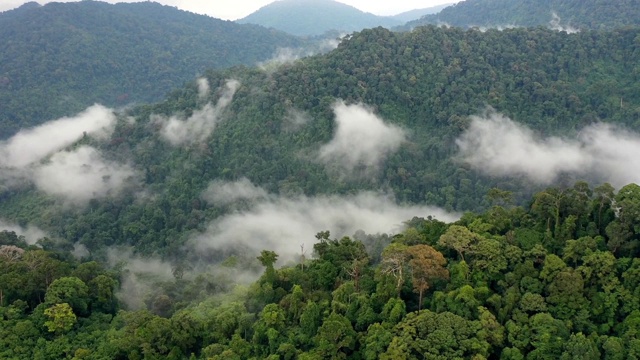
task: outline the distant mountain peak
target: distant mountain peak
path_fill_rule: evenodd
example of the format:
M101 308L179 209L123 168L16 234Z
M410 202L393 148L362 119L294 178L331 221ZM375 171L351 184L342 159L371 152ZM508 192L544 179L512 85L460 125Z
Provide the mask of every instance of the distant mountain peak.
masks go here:
M38 2L32 1L31 2L27 2L15 9L18 10L27 10L35 8L38 8L42 6Z
M360 10L352 6L333 0L278 0L263 7L237 22L242 23L250 23L280 30L297 36L309 36L320 35L332 30L351 32L379 26L390 27L401 25L401 21L389 17L379 16Z
M443 9L455 4L455 2L444 4L425 8L409 10L392 16L391 17L404 23L411 21L417 20L424 16L429 15L437 14Z

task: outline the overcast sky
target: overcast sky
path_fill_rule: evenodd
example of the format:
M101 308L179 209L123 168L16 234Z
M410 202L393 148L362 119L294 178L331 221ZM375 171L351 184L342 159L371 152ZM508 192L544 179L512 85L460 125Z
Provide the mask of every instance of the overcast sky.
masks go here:
M272 0L156 0L156 2L177 7L181 9L197 13L204 14L217 18L228 20L234 20L245 17L262 7L274 1ZM457 0L395 0L391 1L387 0L340 0L339 2L353 6L363 11L369 12L379 15L393 15L410 10L430 7L448 3L457 2ZM28 1L22 0L0 0L0 11L3 11L15 8ZM105 1L110 3L123 2L139 2L131 0L124 1L118 0L107 0ZM41 4L49 2L51 0L35 0ZM57 0L57 2L72 2L69 0Z

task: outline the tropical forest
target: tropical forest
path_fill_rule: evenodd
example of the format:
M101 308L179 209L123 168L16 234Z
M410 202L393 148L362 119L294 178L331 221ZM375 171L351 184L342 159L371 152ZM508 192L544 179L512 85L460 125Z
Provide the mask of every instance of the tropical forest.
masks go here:
M0 14L0 359L138 360L147 359L229 360L404 359L588 360L640 359L640 3L634 0L608 2L594 1L466 0L396 27L364 27L352 32L328 31L324 35L302 36L253 23L225 21L152 2L110 4L98 1L28 3ZM302 7L285 0L259 14L278 18ZM321 0L328 9L337 6L333 0Z

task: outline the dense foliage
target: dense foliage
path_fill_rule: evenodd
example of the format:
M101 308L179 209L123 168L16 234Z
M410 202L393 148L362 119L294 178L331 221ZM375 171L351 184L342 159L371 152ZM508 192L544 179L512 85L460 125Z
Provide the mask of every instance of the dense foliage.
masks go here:
M418 20L409 22L403 27L407 29L428 24L446 24L451 26L470 27L515 27L553 26L577 29L612 29L627 26L638 26L640 21L640 3L636 0L622 0L606 2L595 0L523 0L519 1L507 0L466 0L444 9L438 14L424 16Z
M123 106L131 103L157 101L161 99L170 91L208 69L224 68L240 64L253 65L271 58L278 48L302 46L302 41L292 36L253 25L241 25L183 11L151 2L109 4L95 0L69 3L52 3L42 6L32 3L11 11L0 13L0 135L4 138L20 129L65 115L71 115L96 102L111 106Z
M239 287L226 295L211 289L206 273L193 278L176 272L173 280L158 283L145 299L149 309L133 311L119 310L114 297L120 273L103 269L97 262L78 262L58 251L27 247L14 233L1 233L0 258L0 357L8 359L309 359L338 358L371 359L603 359L627 359L639 356L638 321L640 310L638 279L640 240L637 229L640 199L640 186L631 183L616 192L608 183L593 189L581 181L569 188L549 188L534 195L526 207L495 206L479 214L467 213L456 223L446 224L434 219L415 218L407 222L408 228L388 241L384 250L370 253L366 249L373 237L331 239L329 232L318 232L313 258L276 269L277 253L265 249L257 258L264 268L262 276L247 288ZM235 272L246 266L231 258L226 265ZM206 299L187 303L179 301L182 297L198 300L197 292L208 292ZM219 278L217 284L231 284L230 279Z
M353 7L334 0L282 0L268 4L251 14L236 21L245 24L255 24L280 30L294 35L303 36L320 35L332 30L348 33L378 26L390 27L400 25L404 22L391 17L379 16L361 11Z
M237 180L245 177L270 193L282 195L346 194L360 190L390 189L401 202L435 204L450 210L481 210L490 206L484 195L495 185L514 192L515 201L522 202L535 187L520 178L488 178L455 160L455 139L468 126L469 118L487 105L546 134L564 134L600 119L638 129L640 96L636 89L638 81L638 29L603 32L585 32L570 35L543 29L481 32L425 27L410 33L395 33L379 28L356 33L328 55L307 58L269 73L254 69L238 69L206 73L212 89L221 89L228 78L238 79L241 84L218 127L204 144L176 148L160 138L152 114L191 113L202 106L195 83L175 92L163 103L138 107L126 114L138 119L134 123L122 117L109 143L82 139L102 149L109 158L131 162L143 175L139 182L119 196L92 200L87 207L70 208L30 186L3 188L0 216L17 224L35 224L56 237L84 244L92 252L111 245L135 245L138 252L180 255L182 245L193 232L202 231L205 223L229 210L213 202L202 201L201 194L212 180ZM318 147L331 139L335 126L331 106L337 99L370 105L381 118L410 130L410 141L386 159L378 170L363 177L346 178L309 157ZM292 111L302 112L310 120L293 130L288 119ZM139 202L138 191L151 192ZM620 107L620 98L628 105Z
M172 92L163 102L119 111L113 132L99 136L86 132L60 149L46 149L48 138L17 155L44 150L42 156L24 166L11 162L13 141L0 143L0 219L20 225L37 225L49 234L31 245L11 231L0 232L0 359L462 359L632 359L640 357L638 271L640 264L640 186L631 183L617 190L607 183L595 187L564 173L557 186L545 188L520 177L490 177L456 159L456 139L470 127L470 118L489 106L544 135L571 135L590 124L603 121L633 130L640 129L639 28L583 31L574 35L542 28L479 31L429 26L398 34L378 27L349 35L330 53L261 69L240 67L206 71L202 78ZM402 204L432 204L467 213L451 224L432 217L408 219L395 234L369 234L362 230L337 239L320 227L312 251L293 243L295 258L281 256L256 233L251 241L265 249L257 254L231 241L227 248L197 246L212 220L239 213L261 201L281 202L297 211L287 200L348 196L361 191L383 189ZM46 62L69 38L100 54L102 60L77 66L95 70L95 78L113 77L107 52L135 61L145 57L118 43L99 43L91 32L121 26L128 33L138 20L104 25L120 9L143 7L176 35L187 25L171 25L175 11L152 3L108 5L91 1L75 4L28 5L11 14L42 31L11 33L3 44L12 54L41 56L20 89L36 88L48 114L73 112L81 104L62 103L50 94L106 94L106 78L95 87L76 78L72 60L90 58L66 54L67 63ZM378 117L408 138L373 165L355 164L354 169L320 161L320 149L338 135L337 103L353 105L364 114ZM66 181L66 192L91 185L69 180L77 174L85 175L99 168L125 170L124 186L94 193L75 202L45 186ZM204 195L213 183L241 181L251 184L254 195L229 203L219 197ZM61 156L94 150L78 164L48 172ZM154 61L150 71L163 82L185 63L176 60L166 67ZM7 119L21 127L28 118L38 122L38 102ZM13 90L7 99L26 97L15 89L16 75L1 76L0 85ZM69 79L64 88L45 87L42 73ZM68 6L105 9L96 19L70 11ZM98 184L114 184L119 174L95 171ZM347 211L310 201L348 223ZM139 70L124 78L137 88L148 73ZM22 50L13 39L27 38L42 49ZM352 152L372 139L360 137L348 144ZM58 20L64 29L49 34L46 29ZM12 62L2 62L2 71L17 71ZM150 50L173 60L171 50ZM222 54L233 60L230 44ZM181 12L195 23L204 19ZM182 131L167 137L169 126ZM182 129L193 119L195 130ZM260 275L241 281L257 269ZM236 227L255 225L240 221ZM126 245L132 252L118 253Z

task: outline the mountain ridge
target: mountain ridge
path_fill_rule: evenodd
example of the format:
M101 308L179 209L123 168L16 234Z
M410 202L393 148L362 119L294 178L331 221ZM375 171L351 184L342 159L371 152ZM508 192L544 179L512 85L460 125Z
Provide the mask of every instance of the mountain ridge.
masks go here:
M211 181L246 181L260 188L260 198L309 199L378 191L392 194L398 203L437 205L449 211L472 211L487 207L486 193L494 186L513 192L515 201L520 201L547 181L570 182L585 175L560 169L543 177L540 169L529 180L530 169L517 163L510 166L515 172L492 176L480 168L461 162L456 154L461 136L477 117L506 128L530 127L520 133L534 133L541 137L569 137L593 123L604 122L637 129L640 99L635 89L635 59L637 29L569 34L540 28L481 31L429 26L405 34L377 28L355 33L328 54L305 58L271 71L252 68L234 68L204 73L208 87L194 81L170 94L164 102L138 106L122 114L109 141L92 140L91 134L77 141L103 151L103 158L128 164L123 174L137 174L122 196L103 197L108 191L96 191L87 212L67 212L56 199L64 194L48 193L45 179L23 190L6 188L1 193L0 216L17 223L32 223L72 242L80 241L93 252L105 238L112 244L135 244L142 253L159 247L169 236L184 242L192 232L203 231L207 220L224 215L227 208L215 200L207 206L201 195ZM153 192L149 202L137 200L136 190ZM84 159L88 149L72 150L61 152ZM195 141L172 141L171 131L181 138L191 133ZM601 173L595 173L593 179L602 179ZM553 170L558 166L540 167ZM483 169L494 169L489 163Z
M378 26L389 27L401 25L401 21L388 17L379 16L362 11L354 7L332 0L280 0L271 3L261 8L249 15L235 22L242 23L253 23L270 28L274 28L297 36L309 36L320 35L330 31L335 30L348 33Z
M517 1L505 0L465 0L444 9L437 14L427 15L417 20L409 22L398 29L408 30L414 27L429 24L440 24L461 27L477 27L488 28L549 26L559 29L569 29L574 32L583 29L610 29L626 26L640 26L640 2L636 0L624 0L609 2L602 2L595 0L521 0Z
M0 13L0 101L3 105L0 115L0 136L4 137L21 127L34 125L45 120L75 113L96 102L111 106L123 106L133 102L158 101L170 91L182 85L207 69L256 64L271 58L278 48L303 46L304 42L290 35L254 25L244 25L187 12L153 2L111 4L95 1L72 3L50 3L40 7L31 2L17 9ZM24 104L30 99L36 98L41 101Z
M454 5L456 3L449 3L447 4L439 5L425 8L409 10L395 15L390 16L390 17L405 23L411 21L417 20L424 16L438 13L447 7Z

